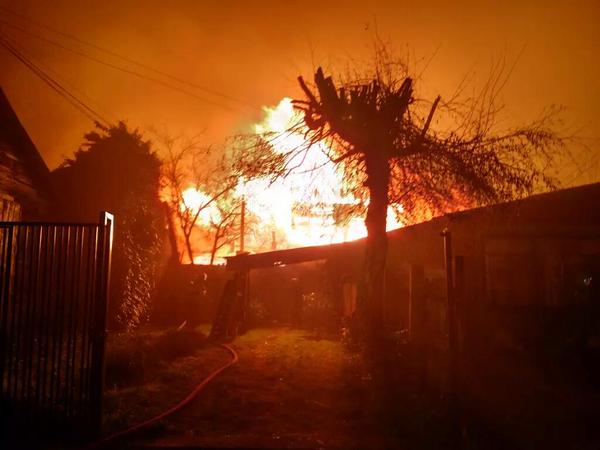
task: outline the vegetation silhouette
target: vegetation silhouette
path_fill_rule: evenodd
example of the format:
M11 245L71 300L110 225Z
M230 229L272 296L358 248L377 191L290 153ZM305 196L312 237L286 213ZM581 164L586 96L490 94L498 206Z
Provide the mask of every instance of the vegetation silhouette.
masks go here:
M431 102L417 98L416 85L406 64L396 58L384 43L377 41L374 57L366 71L351 71L334 79L319 68L315 71L312 85L301 76L297 77L304 96L293 101L295 107L303 112L303 119L283 133L303 133L304 143L284 152L274 150L271 143L277 141L277 135L263 135L239 147L238 168L251 174L268 175L274 178L288 176L306 159L309 152L325 151L330 162L336 164L344 175L342 189L358 200L352 212L365 214L367 234L364 267L358 302L359 327L356 333L379 340L383 329L384 274L388 247L386 229L388 206L406 223L421 221L443 213L520 198L535 192L556 188L557 181L549 172L567 152L566 141L570 138L561 136L556 131L560 110L550 109L539 119L525 125L506 129L499 127L503 105L499 104L499 93L511 74L500 64L493 67L489 78L480 92L463 99L464 85L448 100L437 97Z
M214 148L201 145L196 137L173 137L163 134L160 139L164 163L162 179L168 210L184 246L185 254L190 263L193 263L197 250L194 246L195 231L202 231L207 241L212 242L210 252L210 265L214 262L217 251L238 238L239 230L237 219L240 203L239 198L234 195L234 191L239 182L239 173L230 169L227 152L223 152L220 157L215 156ZM190 188L195 190L197 194L203 196L195 205L185 201L185 192ZM207 223L199 223L202 214L208 215ZM178 255L178 261L182 262L182 255Z
M76 221L92 221L102 209L114 213L116 221L113 250L113 265L108 319L110 327L132 328L147 320L150 312L150 303L158 273L163 240L164 214L159 201L160 173L161 162L152 149L150 142L144 140L138 130L129 130L123 121L109 128L96 124L97 129L85 135L85 141L72 158L65 159L62 165L51 173L52 180L58 194L58 215L61 220Z

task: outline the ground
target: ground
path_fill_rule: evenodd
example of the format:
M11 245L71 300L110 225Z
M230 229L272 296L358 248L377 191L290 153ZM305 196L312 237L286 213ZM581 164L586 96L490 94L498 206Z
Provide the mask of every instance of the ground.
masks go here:
M230 344L239 353L239 362L216 379L187 407L140 434L121 442L125 447L158 448L264 448L399 449L410 448L429 449L452 448L452 442L460 442L460 449L595 449L600 439L596 424L600 392L580 380L575 381L553 375L549 369L535 366L529 354L495 353L463 367L462 389L457 410L450 407L443 376L425 376L407 346L387 347L393 357L384 372L368 369L377 366L333 336L308 331L280 327L253 329ZM129 356L147 353L147 358L159 362L142 364L144 376L120 385L115 381L106 393L106 434L124 429L164 411L186 396L208 374L229 360L228 351L206 341L206 327L200 330L179 332L159 330L136 332L138 350L131 352L130 344L123 346ZM109 349L109 362L115 367L114 357L119 347L117 338ZM442 374L443 366L433 365L433 375Z
M465 426L469 429L471 448L506 449L565 449L590 450L600 448L600 431L598 427L598 418L600 395L597 384L573 375L573 371L567 371L556 364L552 367L535 365L530 354L512 354L495 353L491 362L468 365L466 371L462 400Z
M233 345L240 358L239 363L225 372L188 407L132 441L137 445L166 446L190 446L206 448L364 448L376 449L399 448L399 440L373 400L373 377L366 370L358 353L351 352L338 340L311 332L284 328L255 329L237 339ZM171 399L183 398L192 383L187 378L192 367L198 369L196 381L201 380L209 370L221 364L228 357L225 350L207 346L190 356L176 360L177 366L170 373L174 376L169 382ZM140 421L158 411L157 404L168 405L160 398L159 387L165 380L160 377L155 382L151 382L142 389L130 388L138 393L127 400L121 395L121 410L126 403L143 401L147 408L134 407ZM174 388L178 383L182 384L181 388ZM220 352L221 361L215 352Z
M228 360L227 354L219 347L207 344L203 332L166 330L162 328L143 328L131 333L109 336L107 350L106 385L104 399L104 416L103 431L106 436L120 431L157 415L188 395L200 380L209 375L211 371Z

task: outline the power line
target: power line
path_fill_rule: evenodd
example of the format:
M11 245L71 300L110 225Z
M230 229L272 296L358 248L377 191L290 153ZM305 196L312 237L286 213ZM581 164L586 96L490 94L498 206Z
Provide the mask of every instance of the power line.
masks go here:
M103 114L104 117L110 119L110 123L117 123L118 119L98 101L91 97L85 92L74 82L70 78L66 78L63 74L54 69L47 64L43 64L44 57L43 53L38 52L30 48L26 50L21 46L17 45L13 39L11 44L24 55L27 55L29 60L48 73L56 80L75 94L85 101L97 111Z
M83 114L91 120L95 122L106 124L110 123L94 110L70 92L38 66L21 53L6 40L4 36L0 36L0 44L10 53L14 56L37 76L48 85L56 92L70 103Z
M65 88L61 84L51 77L39 65L37 65L21 51L18 48L14 43L11 44L7 36L0 32L0 45L2 46L39 77L57 93L88 118L94 122L98 122L103 125L110 127L118 120L108 121ZM52 72L56 78L67 84L70 84L71 89L95 103L89 96L66 81L55 71L46 66L46 71ZM161 137L151 129L147 129L143 127L138 127L146 132ZM110 116L114 118L109 112Z
M94 122L98 122L104 125L110 125L110 122L63 86L40 67L33 62L23 53L13 45L6 35L0 33L0 45L33 72L37 76L62 97L70 103L83 114L88 118Z
M153 67L93 43L84 40L74 35L62 31L43 23L23 15L4 6L0 6L0 9L19 18L51 32L87 46L128 63L138 66L138 67L170 79L179 83L204 91L208 93L248 107L254 108L256 106L249 102L235 97L184 79ZM16 25L6 22L6 25L11 26L29 34L34 35L30 31L24 30Z
M4 6L0 6L0 9L44 29L105 53L112 56L147 70L166 77L183 84L202 90L206 92L232 101L247 106L254 107L256 106L246 101L192 82L168 73L160 70L153 67L90 42L84 40L74 35L62 31L43 23L23 15Z
M195 98L209 104L234 112L236 111L234 108L219 102L207 98L159 79L142 74L133 70L122 67L95 57L81 51L70 48L50 39L36 34L15 25L0 20L0 25L6 25L14 28L25 34L48 43L61 49L79 56L110 68L136 77L142 79L147 80Z

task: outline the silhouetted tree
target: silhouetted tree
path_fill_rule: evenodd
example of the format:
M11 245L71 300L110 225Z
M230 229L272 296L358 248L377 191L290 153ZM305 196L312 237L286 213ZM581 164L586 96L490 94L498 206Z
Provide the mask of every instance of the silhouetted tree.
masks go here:
M371 331L381 330L385 263L387 254L386 218L389 204L401 205L407 216L425 210L435 214L462 207L493 203L527 195L537 188L553 188L554 183L545 170L557 155L555 150L562 147L563 141L549 128L551 115L529 125L501 132L494 125L498 110L495 99L503 75L501 70L496 71L481 95L466 104L442 104L439 96L426 108L414 97L414 82L401 65L390 65L388 61L380 61L368 78L356 78L336 85L331 76L325 76L321 67L314 73L314 87L309 87L302 77L297 78L306 98L295 101L295 106L303 111L309 141L329 141L330 159L337 164L343 164L347 180L354 183L353 189L358 197L365 198L367 237L362 301ZM446 130L432 128L432 119L441 107L459 121Z
M229 191L228 193L220 197L215 203L215 213L210 219L208 230L211 235L212 243L210 254L210 265L214 264L215 258L219 250L228 245L232 245L240 236L240 220L241 201L239 197L233 195L233 191Z
M93 221L98 217L99 211L104 210L115 213L115 228L113 254L113 266L109 307L109 319L113 326L134 327L146 320L149 316L151 299L157 274L163 239L164 215L159 202L160 161L152 150L150 142L144 140L137 130L131 131L121 121L118 125L108 128L98 125L96 130L85 135L85 142L72 158L66 159L62 165L52 173L52 178L60 197L59 214L63 219L78 221Z
M344 191L352 193L366 212L365 222L367 230L364 276L358 308L371 336L376 337L382 329L385 266L388 246L386 228L388 205L402 211L405 220L414 220L458 209L508 200L528 195L538 189L554 188L555 182L546 171L555 161L565 142L552 129L554 111L528 125L502 131L497 125L498 112L502 109L497 103L498 91L507 79L501 66L496 67L480 93L464 101L454 98L446 102L439 97L430 103L415 98L413 81L404 65L393 60L385 48L379 46L371 71L365 75L353 74L337 83L319 67L314 74L314 85L309 86L302 77L298 78L304 97L293 102L304 114L304 120L285 133L302 132L306 143L284 153L271 151L268 137L252 147L245 147L246 153L259 152L270 164L270 172L276 176L285 176L294 170L310 151L325 151L330 160L344 171ZM451 124L442 128L439 123ZM252 161L261 160L253 155Z
M164 155L163 179L166 189L168 207L178 226L183 238L186 254L191 264L194 260L195 253L192 243L192 235L198 227L198 220L203 212L214 206L223 210L225 217L230 218L230 211L225 212L227 201L220 199L224 197L230 197L231 193L237 184L238 178L235 173L226 168L225 158L224 154L217 158L209 147L204 147L199 144L196 139L173 138L166 136L161 141ZM184 202L184 192L189 188L193 188L207 197L198 205L189 205ZM219 247L219 243L223 237L222 233L230 227L224 223L216 229L217 236L215 245Z

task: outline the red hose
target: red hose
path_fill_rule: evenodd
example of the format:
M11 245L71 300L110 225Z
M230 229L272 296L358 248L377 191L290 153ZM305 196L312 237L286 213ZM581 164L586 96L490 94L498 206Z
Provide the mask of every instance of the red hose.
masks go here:
M94 442L86 448L90 450L100 448L117 440L135 433L154 424L159 421L182 409L187 405L215 378L225 370L237 362L239 358L237 354L233 348L226 344L219 344L231 353L232 359L228 362L214 371L201 382L182 400L177 404L156 416L122 431L113 434Z

